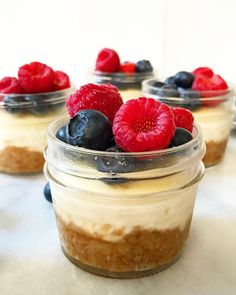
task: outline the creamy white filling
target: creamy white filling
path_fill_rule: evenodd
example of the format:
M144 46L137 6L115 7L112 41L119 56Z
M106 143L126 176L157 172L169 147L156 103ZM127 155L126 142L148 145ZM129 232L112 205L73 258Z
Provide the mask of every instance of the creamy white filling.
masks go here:
M65 113L65 108L63 107L53 112L47 113L39 116L31 114L11 114L4 110L0 110L0 151L9 146L28 148L29 150L40 151L42 152L46 145L45 131L49 123L53 121L57 118Z
M141 93L141 89L137 89L131 88L132 89L122 90L119 91L124 102L126 102L128 100L132 99L136 99L142 96Z

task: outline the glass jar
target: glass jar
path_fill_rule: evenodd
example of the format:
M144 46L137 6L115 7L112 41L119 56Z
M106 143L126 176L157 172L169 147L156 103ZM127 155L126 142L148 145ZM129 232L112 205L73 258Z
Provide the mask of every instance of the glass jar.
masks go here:
M127 74L119 72L117 73L106 73L98 71L93 72L93 81L98 84L104 84L108 83L112 84L118 88L124 102L130 99L132 99L137 98L141 96L141 84L143 80L153 77L153 71L149 72L139 73L127 73Z
M46 145L45 131L48 124L65 113L65 99L73 92L74 88L70 88L54 92L35 94L0 94L0 172L16 174L30 173L34 173L42 171L44 163L43 151Z
M156 79L150 79L143 82L142 87L142 92L144 96L155 98L173 107L181 107L189 109L193 114L196 122L202 127L204 139L206 144L206 153L203 159L206 168L208 167L216 165L222 161L224 156L232 124L232 108L235 95L232 87L226 90L204 91L199 92L186 90L182 93L183 97L177 97L175 94L180 92L173 90L163 90L155 86Z
M204 166L201 160L206 150L201 131L197 125L194 126L193 135L194 139L181 146L159 151L136 153L121 153L94 151L69 145L57 139L55 135L59 129L67 124L68 118L63 118L51 123L47 130L48 145L45 151L46 162L44 169L45 176L49 180L61 244L64 253L69 260L82 269L95 274L111 277L124 278L131 278L145 276L162 270L173 264L179 257L181 253L189 232L198 184L204 173Z

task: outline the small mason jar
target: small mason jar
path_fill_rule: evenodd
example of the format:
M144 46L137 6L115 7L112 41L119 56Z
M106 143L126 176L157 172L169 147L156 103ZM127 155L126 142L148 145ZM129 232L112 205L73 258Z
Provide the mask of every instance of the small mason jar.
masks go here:
M156 86L156 79L150 79L143 82L142 87L142 92L144 96L155 98L173 107L181 107L189 109L193 113L195 120L203 129L203 134L206 145L206 153L203 159L206 168L219 164L223 160L225 153L229 137L232 124L232 107L235 96L233 87L229 87L229 89L225 90L197 91L199 92L188 90L183 90L181 95L177 90L167 89L164 90Z
M193 131L193 140L181 146L158 151L135 153L120 153L96 151L72 146L57 139L56 132L69 121L66 117L51 123L47 130L48 145L45 151L46 162L44 169L44 173L50 184L62 250L68 259L83 270L102 276L121 278L132 278L144 276L160 271L170 266L179 258L189 233L198 184L204 173L204 166L201 160L205 151L205 146L201 130L195 125Z
M73 86L66 89L54 92L34 94L0 94L0 172L15 174L34 173L42 171L44 163L43 151L46 145L45 129L53 121L65 113L65 100L74 90Z
M141 96L141 82L154 76L153 71L146 72L140 73L120 73L122 72L114 73L107 73L98 71L94 71L93 74L93 82L97 83L98 84L104 84L109 83L115 86L119 89L121 96L124 102L130 99L132 99L137 98Z

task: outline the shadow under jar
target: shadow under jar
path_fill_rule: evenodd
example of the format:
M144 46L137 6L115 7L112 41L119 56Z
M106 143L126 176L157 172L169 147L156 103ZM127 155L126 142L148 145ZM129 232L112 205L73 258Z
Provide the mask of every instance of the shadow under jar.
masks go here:
M115 86L119 89L121 96L124 102L128 101L126 100L137 98L141 96L141 86L143 80L153 77L153 71L140 73L127 73L127 74L119 72L117 73L106 73L98 71L94 71L93 74L93 81L98 84L105 84L109 83Z
M71 88L53 92L34 94L0 94L0 172L15 174L20 174L42 172L44 163L43 151L46 145L46 141L45 132L48 125L53 121L65 113L65 100L74 90L71 86Z
M194 139L181 146L159 151L136 153L113 153L94 151L69 145L57 139L55 135L58 129L65 125L68 119L62 118L49 125L47 132L48 145L45 151L46 164L45 162L44 172L50 183L55 213L62 249L68 259L83 270L102 276L121 278L134 278L149 275L162 270L173 264L179 257L189 233L192 216L198 184L204 173L204 166L201 160L205 151L205 146L201 132L198 126L194 126L193 135Z
M232 109L234 98L235 98L234 89L231 87L225 90L200 91L182 90L181 91L164 89L154 86L156 81L155 79L150 79L143 82L142 87L142 92L145 96L154 98L167 104L172 107L182 107L188 109L193 113L195 121L202 127L206 148L206 153L203 159L205 167L210 167L218 164L223 160L232 124Z

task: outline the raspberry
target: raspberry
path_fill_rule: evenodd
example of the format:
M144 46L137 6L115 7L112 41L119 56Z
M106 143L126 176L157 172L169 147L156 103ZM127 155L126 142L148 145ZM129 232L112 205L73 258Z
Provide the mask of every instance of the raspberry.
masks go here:
M94 68L98 71L107 72L113 73L111 72L118 72L120 68L120 60L119 56L116 51L113 50L108 48L103 48L99 53L97 57L96 63L96 67Z
M200 67L196 69L192 72L195 76L203 75L201 76L205 76L211 78L214 74L213 70L211 68L207 67Z
M167 148L175 133L175 126L173 113L168 105L151 98L141 97L137 99L131 99L121 106L118 112L116 113L113 125L113 131L116 143L118 145L125 151L134 152L152 151Z
M120 72L127 73L134 73L136 70L136 64L129 62L124 62L126 63L121 64L120 68Z
M53 90L62 90L70 87L70 81L69 76L65 73L61 71L54 71L53 88Z
M71 117L75 116L78 111L86 109L93 109L101 112L108 117L108 118L112 123L116 113L122 104L122 99L116 87L110 84L104 84L100 85L92 84L86 84L69 97L66 102L69 114L71 115Z
M23 89L22 89L20 84L17 78L13 77L5 77L1 80L0 81L0 91L1 93L10 94L19 94L23 93Z
M21 66L18 71L18 75L19 81L21 85L25 92L26 93L33 93L48 92L52 91L54 73L52 69L46 65L38 62L32 62L32 63Z
M198 77L197 75L192 85L192 90L199 91L207 91L212 90L212 85L211 78L205 76L199 75Z
M192 132L193 126L194 118L191 112L191 111L188 110L183 108L177 107L173 107L172 110L174 117L174 119L176 127L180 127L185 129L189 131L190 132Z
M212 83L212 90L224 90L228 88L228 86L225 80L219 75L213 75L211 79Z

